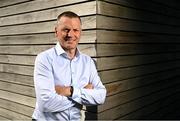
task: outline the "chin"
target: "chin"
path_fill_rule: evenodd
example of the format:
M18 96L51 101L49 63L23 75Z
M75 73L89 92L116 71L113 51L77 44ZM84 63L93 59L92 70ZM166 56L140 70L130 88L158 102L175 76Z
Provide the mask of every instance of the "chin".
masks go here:
M65 47L70 50L71 49L75 49L76 47L69 46Z

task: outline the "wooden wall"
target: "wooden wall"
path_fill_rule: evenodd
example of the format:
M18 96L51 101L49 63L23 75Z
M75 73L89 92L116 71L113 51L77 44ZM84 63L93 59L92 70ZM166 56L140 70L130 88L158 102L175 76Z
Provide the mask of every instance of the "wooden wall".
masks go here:
M56 41L54 34L54 25L58 14L64 11L69 10L73 11L81 16L83 24L83 33L81 41L79 45L80 50L94 58L97 62L97 67L103 82L108 90L107 98L105 104L91 109L88 115L90 118L97 119L171 119L175 119L180 108L179 100L180 94L179 74L180 68L180 25L179 21L180 17L180 3L176 0L88 0L13 0L1 0L0 3L0 120L25 119L30 119L35 105L35 97L33 79L33 69L35 57L38 53L55 45Z
M99 0L97 4L97 45L97 65L102 79L108 89L108 93L106 101L104 105L98 107L98 119L180 119L178 112L180 111L180 62L180 8L179 10L180 4L177 0Z
M34 62L35 58L38 53L51 47L55 45L56 41L54 34L54 27L56 20L57 16L64 11L69 10L73 11L80 15L82 19L83 25L83 29L82 38L79 47L81 51L93 57L96 57L96 51L95 47L96 37L96 1L92 0L1 0L0 3L0 120L3 119L30 119L35 105L35 97L33 79L33 70Z

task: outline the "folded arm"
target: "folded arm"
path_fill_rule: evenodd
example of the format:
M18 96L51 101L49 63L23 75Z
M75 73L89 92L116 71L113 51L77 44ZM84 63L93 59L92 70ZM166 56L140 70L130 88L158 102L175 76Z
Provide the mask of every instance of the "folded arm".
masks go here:
M62 96L71 97L72 97L74 88L71 86L64 86L56 85L55 87L56 93L57 93ZM83 88L86 89L93 89L93 85L92 84L88 84Z
M70 90L71 90L70 86L68 87L56 86L56 91L59 95L63 95L69 97L76 102L80 104L88 106L91 105L96 105L103 104L105 100L106 94L106 89L104 85L102 83L99 77L94 63L92 59L91 61L91 65L90 72L91 73L88 82L89 80L89 84L88 84L82 88L79 88L74 86L73 88L73 92L72 95Z
M68 107L71 103L71 102L66 96L58 95L55 90L54 77L53 79L52 69L51 65L46 55L38 55L35 62L34 77L35 88L38 105L41 111L46 112L51 112L62 111L70 107Z

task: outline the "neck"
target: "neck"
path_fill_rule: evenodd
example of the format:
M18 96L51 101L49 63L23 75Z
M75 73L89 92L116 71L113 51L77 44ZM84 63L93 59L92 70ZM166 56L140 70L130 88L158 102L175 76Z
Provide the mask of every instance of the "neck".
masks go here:
M68 49L70 50L65 50L68 55L69 58L72 59L75 57L76 53L76 49Z

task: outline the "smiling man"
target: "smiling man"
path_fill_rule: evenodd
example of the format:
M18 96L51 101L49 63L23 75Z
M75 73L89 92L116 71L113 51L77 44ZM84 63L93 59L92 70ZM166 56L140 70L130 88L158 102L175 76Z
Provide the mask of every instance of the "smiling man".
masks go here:
M66 11L59 15L57 19L57 23L55 27L55 35L58 41L55 47L54 47L39 54L38 55L35 62L34 76L34 80L36 96L36 106L32 117L34 121L35 120L51 121L55 120L64 121L77 121L81 119L81 113L82 105L89 106L103 104L105 100L106 94L106 90L99 77L93 60L87 55L83 54L78 50L77 46L80 40L82 28L81 21L80 17L76 14L70 11Z

